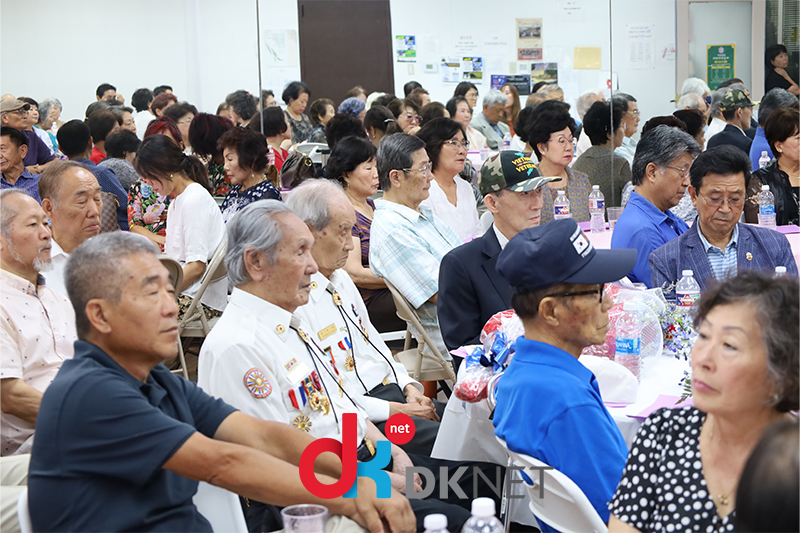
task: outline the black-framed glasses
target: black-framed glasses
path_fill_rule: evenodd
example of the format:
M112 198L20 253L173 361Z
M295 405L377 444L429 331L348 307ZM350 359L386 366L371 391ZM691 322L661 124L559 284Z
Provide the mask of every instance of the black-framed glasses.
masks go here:
M603 298L604 294L604 290L605 284L601 284L599 288L591 290L570 292L556 293L548 294L544 297L568 297L590 295L597 294L599 291L599 298L598 302L602 303Z
M698 196L702 197L708 206L716 208L720 207L727 201L729 208L738 208L742 206L745 200L745 197L732 197L727 199L720 197L707 197L698 191L697 192Z

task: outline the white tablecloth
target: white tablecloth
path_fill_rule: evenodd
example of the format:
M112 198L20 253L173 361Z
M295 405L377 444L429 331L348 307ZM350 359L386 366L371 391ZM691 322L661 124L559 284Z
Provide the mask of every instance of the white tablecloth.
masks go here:
M486 400L476 403L467 403L460 400L453 394L448 401L432 453L433 458L456 460L485 461L506 465L507 456L504 450L494 437L494 426L489 418L490 410ZM659 395L681 396L680 380L683 376L683 371L689 369L689 363L669 355L663 355L655 358L645 359L636 402L623 407L607 408L617 424L629 448L643 420L627 416L640 413L655 402ZM526 499L513 500L512 520L521 524L536 525L528 508ZM466 366L462 364L458 377L461 379Z

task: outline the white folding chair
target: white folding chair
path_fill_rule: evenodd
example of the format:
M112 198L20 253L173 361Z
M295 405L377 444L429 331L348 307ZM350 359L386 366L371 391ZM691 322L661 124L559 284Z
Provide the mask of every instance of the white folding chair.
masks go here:
M207 320L201 306L201 299L210 284L227 277L227 273L224 260L227 249L227 240L223 239L215 251L200 279L200 285L190 305L179 324L179 331L180 337L205 337L210 331L217 319Z
M607 527L580 488L566 475L544 463L530 456L509 450L506 442L499 437L496 437L507 453L512 463L518 466L532 469L525 473L530 483L523 476L522 480L530 499L529 508L536 518L546 523L557 530L566 533L607 533Z
M391 293L395 303L398 317L406 321L409 326L406 331L405 340L403 351L395 355L395 359L406 367L411 377L419 381L436 381L449 380L455 383L456 377L452 362L444 358L437 347L425 331L415 310L405 298L389 281L383 278ZM413 326L419 334L417 348L410 349L412 335L411 326Z
M309 157L314 164L322 164L322 155L318 152L323 149L328 149L328 145L324 143L319 143L303 142L294 147L295 151L301 152Z
M17 514L21 533L33 533L33 529L30 514L28 503L28 491L26 487L17 500Z
M183 276L183 270L179 262L166 254L162 253L159 257L161 264L168 270L171 281L175 290L176 301L180 295L179 289L181 285ZM188 369L186 363L182 344L179 336L177 339L179 368L171 372L181 374L188 380Z

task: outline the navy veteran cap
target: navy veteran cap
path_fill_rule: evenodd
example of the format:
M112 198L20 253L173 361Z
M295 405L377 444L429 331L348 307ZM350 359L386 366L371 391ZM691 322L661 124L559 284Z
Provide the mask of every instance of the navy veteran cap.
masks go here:
M522 152L510 151L506 150L498 153L487 159L482 166L478 181L479 192L482 196L502 189L506 189L517 192L524 192L534 190L551 181L560 181L562 177L541 177L534 162Z
M635 249L596 250L587 237L572 218L558 220L536 227L525 229L512 238L498 257L497 270L513 287L535 291L562 283L585 284L589 285L616 281L629 274L635 264L638 253Z

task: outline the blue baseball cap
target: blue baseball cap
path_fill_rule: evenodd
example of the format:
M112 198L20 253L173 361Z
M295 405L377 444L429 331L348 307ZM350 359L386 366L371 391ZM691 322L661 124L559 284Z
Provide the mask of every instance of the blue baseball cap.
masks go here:
M616 281L629 274L634 266L638 255L637 249L622 249L600 250L595 249L587 237L572 218L558 220L536 227L525 229L512 238L498 257L497 270L513 287L535 291L562 283L585 284L589 285Z

